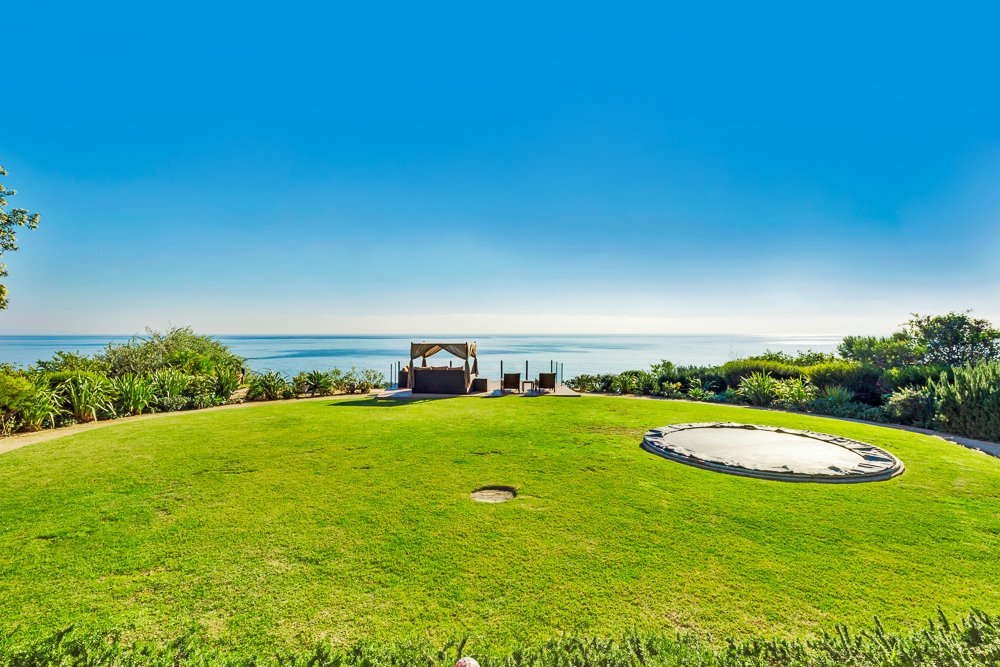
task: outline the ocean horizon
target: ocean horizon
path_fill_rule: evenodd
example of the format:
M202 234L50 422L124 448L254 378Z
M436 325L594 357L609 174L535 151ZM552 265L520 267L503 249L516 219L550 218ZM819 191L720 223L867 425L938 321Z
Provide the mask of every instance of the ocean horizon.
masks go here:
M277 371L291 375L307 370L338 368L371 368L387 373L396 362L407 364L410 341L439 340L472 340L478 343L480 375L498 377L502 366L509 370L523 370L527 361L529 374L561 364L565 379L583 373L593 374L645 368L664 359L683 365L702 365L717 364L768 350L792 353L802 350L833 352L842 337L830 335L636 334L580 335L460 335L413 334L409 335L326 335L225 334L212 336L248 360L247 366L256 371ZM125 343L134 336L125 335L0 335L0 362L28 367L61 351L92 355L107 345ZM433 364L462 362L442 352L434 358Z

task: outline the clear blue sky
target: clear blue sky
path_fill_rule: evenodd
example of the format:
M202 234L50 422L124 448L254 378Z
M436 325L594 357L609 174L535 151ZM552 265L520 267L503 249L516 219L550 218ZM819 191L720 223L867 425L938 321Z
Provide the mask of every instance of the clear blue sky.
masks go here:
M0 314L0 332L128 333L173 322L213 332L653 332L836 333L888 331L910 313L968 309L1000 321L1000 17L990 4L874 7L876 3L680 4L348 3L158 3L17 2L3 7L4 102L0 107L0 161L11 173L4 182L20 191L14 202L43 213L42 226L9 258L11 309Z

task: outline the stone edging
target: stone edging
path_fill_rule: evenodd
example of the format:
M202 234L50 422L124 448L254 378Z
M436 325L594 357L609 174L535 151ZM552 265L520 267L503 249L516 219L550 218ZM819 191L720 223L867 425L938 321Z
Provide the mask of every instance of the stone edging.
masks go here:
M669 425L651 430L646 433L642 443L643 449L667 459L708 470L750 477L779 481L803 481L833 483L851 483L886 480L901 474L904 469L903 463L893 455L885 450L867 443L839 436L809 431L770 426L727 422L708 422ZM756 430L804 437L835 445L853 452L865 460L853 469L828 474L807 474L754 469L700 458L684 447L669 442L670 435L686 430L710 428Z

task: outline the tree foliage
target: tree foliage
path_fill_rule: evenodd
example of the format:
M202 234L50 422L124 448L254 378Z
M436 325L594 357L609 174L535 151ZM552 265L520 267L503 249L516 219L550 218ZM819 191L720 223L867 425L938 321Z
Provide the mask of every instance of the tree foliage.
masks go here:
M37 228L40 217L38 213L30 213L24 208L13 208L6 210L8 206L8 198L16 194L15 190L6 188L3 184L0 184L0 257L18 250L17 240L16 236L19 228L25 227L32 230ZM0 282L0 309L7 309L8 302L6 285ZM0 262L0 279L7 277L6 264ZM6 176L7 172L0 165L0 176Z
M1000 360L1000 331L993 327L989 320L970 317L969 312L961 313L951 312L945 315L935 316L920 316L915 313L906 326L906 331L918 344L922 353L922 362L926 364L940 363L955 366Z

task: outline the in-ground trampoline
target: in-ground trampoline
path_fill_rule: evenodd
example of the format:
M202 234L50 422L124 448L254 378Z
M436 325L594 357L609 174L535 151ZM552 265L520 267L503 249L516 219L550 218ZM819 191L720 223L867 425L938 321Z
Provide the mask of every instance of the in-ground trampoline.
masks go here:
M670 425L648 431L642 443L643 449L671 460L713 471L779 481L801 481L842 483L886 480L903 472L903 463L886 450L864 442L822 433L750 424L713 422Z

